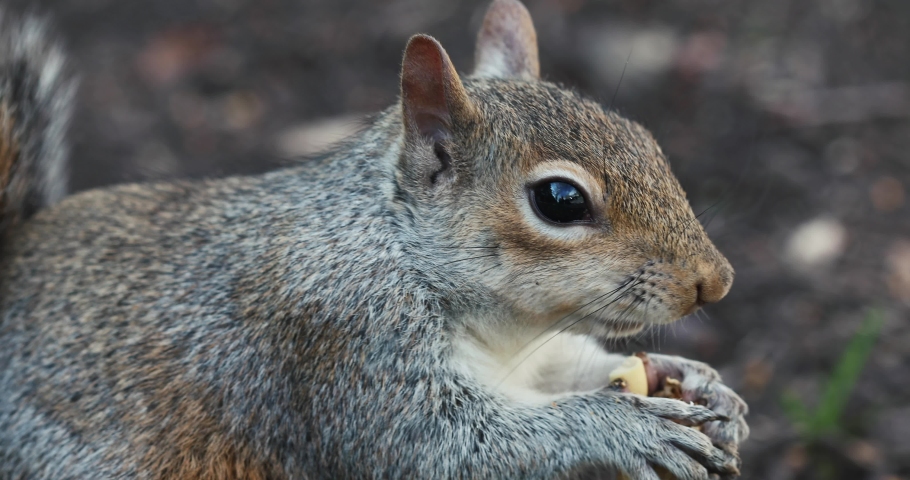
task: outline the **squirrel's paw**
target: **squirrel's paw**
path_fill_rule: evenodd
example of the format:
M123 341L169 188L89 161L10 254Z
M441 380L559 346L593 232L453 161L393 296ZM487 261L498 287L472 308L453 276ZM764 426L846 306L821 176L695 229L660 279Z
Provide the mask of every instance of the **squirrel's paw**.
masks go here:
M731 453L737 454L739 444L749 436L749 428L744 418L748 411L748 407L741 397L723 383L719 374L707 364L675 356L648 354L649 383L661 383L668 377L681 380L682 400L704 406L721 416L726 417L727 421L712 421L704 424L701 429L716 445Z
M708 437L690 426L705 425L709 422L723 421L725 417L702 406L671 399L646 397L630 394L618 394L619 399L633 407L639 414L640 430L644 435L631 435L632 427L628 430L630 443L625 450L632 454L617 465L628 477L635 479L659 480L655 468L659 467L667 471L680 480L706 480L718 478L733 478L739 475L739 460L736 454L716 447Z

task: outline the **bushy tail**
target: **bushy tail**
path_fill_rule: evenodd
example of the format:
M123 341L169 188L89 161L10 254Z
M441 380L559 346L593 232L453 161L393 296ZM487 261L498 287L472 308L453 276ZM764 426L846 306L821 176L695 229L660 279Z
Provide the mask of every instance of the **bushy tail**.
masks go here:
M65 57L60 47L51 39L45 21L32 17L16 17L0 10L0 189L0 235L4 234L9 226L29 216L39 209L57 201L65 195L67 188L67 161L69 146L66 135L75 89L75 81L67 73Z

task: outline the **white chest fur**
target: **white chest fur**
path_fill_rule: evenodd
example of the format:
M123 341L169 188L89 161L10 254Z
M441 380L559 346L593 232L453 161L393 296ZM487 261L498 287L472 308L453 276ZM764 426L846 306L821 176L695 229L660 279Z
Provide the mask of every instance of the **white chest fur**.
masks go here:
M532 337L515 333L465 331L457 335L454 345L454 364L464 374L473 378L486 387L514 402L541 405L569 395L598 389L609 384L609 372L619 365L625 357L607 352L597 341L590 337L572 333L548 332Z

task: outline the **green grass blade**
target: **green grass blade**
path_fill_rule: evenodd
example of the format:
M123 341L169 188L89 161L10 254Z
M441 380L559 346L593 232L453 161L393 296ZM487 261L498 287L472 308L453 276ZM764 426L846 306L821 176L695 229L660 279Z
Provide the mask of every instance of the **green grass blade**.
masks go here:
M811 430L816 434L836 431L840 424L840 419L861 372L866 363L880 332L883 321L880 311L870 310L858 332L853 337L845 350L827 383L820 402L811 422Z
M782 394L780 401L782 409L795 427L800 430L800 434L810 438L813 434L809 430L813 421L809 411L803 401L799 398L791 391L787 391Z

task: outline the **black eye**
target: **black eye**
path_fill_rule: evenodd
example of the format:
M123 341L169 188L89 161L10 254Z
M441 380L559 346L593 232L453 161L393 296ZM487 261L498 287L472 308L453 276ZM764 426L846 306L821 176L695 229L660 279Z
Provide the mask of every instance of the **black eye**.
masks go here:
M580 189L568 182L560 180L546 180L531 187L531 201L537 212L544 219L554 223L579 223L592 221L591 216L586 200Z

